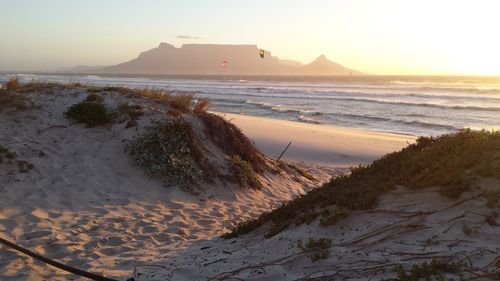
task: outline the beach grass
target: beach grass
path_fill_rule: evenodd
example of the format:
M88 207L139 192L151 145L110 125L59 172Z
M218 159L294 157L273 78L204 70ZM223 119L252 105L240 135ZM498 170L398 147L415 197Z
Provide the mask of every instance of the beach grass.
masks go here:
M223 150L225 154L229 155L230 157L237 156L243 160L251 164L252 167L255 172L260 173L267 169L267 167L262 154L254 145L250 139L242 133L240 129L233 124L229 122L222 117L212 113L205 112L198 115L205 125L205 132L217 146Z

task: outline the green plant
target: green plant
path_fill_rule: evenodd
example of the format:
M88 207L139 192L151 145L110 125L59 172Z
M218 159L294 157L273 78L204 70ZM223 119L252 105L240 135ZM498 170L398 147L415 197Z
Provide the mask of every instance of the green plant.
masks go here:
M17 154L14 152L1 145L0 146L0 165L3 161L4 156L7 160L8 158L8 164L12 164L17 157ZM24 160L17 160L16 159L15 164L16 162L19 169L19 172L24 173L25 173L34 168L34 165Z
M310 254L309 256L313 262L315 262L321 259L327 259L330 254L330 250L329 250L332 244L331 239L327 238L309 238L308 242L304 245L302 244L302 240L298 241L297 247L301 249L305 252L309 252Z
M349 209L341 207L336 207L331 210L333 208L326 208L321 212L321 216L319 224L322 226L327 226L336 224L339 221L349 216L351 211Z
M487 204L486 205L491 208L495 208L498 204L500 201L500 190L491 190L484 193L487 200Z
M240 222L229 232L227 232L221 235L222 238L227 239L234 238L247 233L254 229L259 227L263 224L261 220L257 218L258 219L253 219L245 221Z
M93 87L95 88L89 88L88 87L87 92L92 93L98 93L103 91L103 88L99 88Z
M137 137L126 145L125 149L128 153L134 162L144 169L148 175L158 178L168 185L178 184L188 191L196 192L199 185L202 179L209 180L218 174L217 172L204 155L203 148L198 138L195 134L190 124L182 120L178 119L173 121L166 120L152 121L151 125L143 135Z
M295 171L303 177L311 181L316 181L316 178L306 171L299 167L291 163L287 163L286 165L290 168Z
M468 225L464 223L462 227L462 230L464 234L468 236L471 235L473 231L472 230Z
M241 159L239 156L236 155L230 158L230 170L233 175L234 180L243 188L251 188L258 189L262 188L262 185L254 171L252 166L246 161Z
M90 93L85 99L84 101L87 102L91 102L102 103L104 102L104 98L101 96L95 93Z
M117 107L117 111L119 115L128 117L128 118L132 119L136 119L144 114L144 108L142 105L136 104L131 105L127 102L119 102Z
M423 279L430 280L434 277L438 280L445 280L445 273L457 273L460 269L462 265L460 263L452 262L441 261L433 259L430 263L425 262L419 265L414 265L410 270L406 271L402 265L398 265L393 269L397 275L396 281L418 281Z
M95 102L82 101L82 102L72 105L64 114L66 118L70 118L76 120L77 122L86 124L89 127L93 127L111 122L112 120L112 113L103 103Z
M27 173L29 171L34 168L34 165L26 161L22 160L18 160L17 163L19 170L19 172L23 173Z
M270 221L275 225L268 234L274 234L294 223L300 223L308 220L298 219L307 215L308 218L319 215L321 209L333 205L351 210L362 210L373 209L378 203L379 196L393 189L398 185L402 185L412 189L421 189L427 187L436 187L442 195L452 198L456 198L464 192L474 188L477 176L490 177L500 179L500 150L500 131L474 131L466 129L455 134L445 135L438 137L419 137L416 142L399 151L388 154L368 165L352 169L351 174L333 178L321 187L313 190L304 196L299 197L264 215L260 216L258 220L260 225ZM244 230L251 230L247 226ZM238 235L243 234L240 229Z

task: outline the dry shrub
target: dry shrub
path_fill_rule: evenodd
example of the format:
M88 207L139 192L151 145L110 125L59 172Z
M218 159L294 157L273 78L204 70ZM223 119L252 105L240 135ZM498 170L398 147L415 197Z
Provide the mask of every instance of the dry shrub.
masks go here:
M207 98L203 98L198 100L193 110L194 113L198 113L197 114L206 112L210 103L210 102Z
M7 89L12 90L18 89L22 86L18 78L12 78L5 85Z
M170 105L173 109L181 111L183 113L188 113L192 111L191 108L193 100L194 94L188 93L180 93L173 95L171 91L166 90L162 89L148 88L140 89L136 90L122 87L108 87L103 89L106 91L113 91L128 95L129 97L144 98L148 98L164 104Z
M129 95L133 95L137 90L131 89L131 88L115 86L109 86L102 88L102 91L111 92L117 92L121 94Z
M182 114L182 112L176 109L172 109L167 112L167 113L173 117L177 118L181 116Z
M31 92L36 91L52 89L71 89L74 87L70 84L65 84L53 82L30 82L23 85L22 88L26 90Z
M191 112L191 108L193 100L194 95L193 94L185 93L179 93L174 96L173 95L168 103L172 108L180 111L184 113L188 113Z
M138 90L136 92L132 94L132 96L137 97L146 97L154 100L161 103L168 104L171 99L171 92L166 90L150 88L146 88Z
M194 94L190 93L185 93L181 92L174 95L172 91L167 90L163 89L147 88L141 89L133 89L122 87L106 87L101 90L106 91L117 92L126 95L130 97L141 98L148 98L163 104L166 104L172 107L172 110L176 110L185 113L190 113L193 111L192 109ZM197 109L199 112L203 112L208 106L209 102L205 99L202 99L198 102Z
M225 154L231 157L238 156L243 160L251 164L255 172L260 173L267 169L267 167L262 154L246 136L242 133L240 129L233 124L225 120L224 118L214 114L205 112L198 115L203 121L205 125L205 132L219 148L223 150Z
M167 90L151 88L136 89L132 89L123 87L109 87L104 89L108 91L114 91L123 94L125 94L130 97L141 98L148 98L164 104L169 104L171 97L171 92Z
M34 107L34 103L24 94L20 93L16 93L5 91L0 91L0 111L4 110L5 109L26 110L30 108Z

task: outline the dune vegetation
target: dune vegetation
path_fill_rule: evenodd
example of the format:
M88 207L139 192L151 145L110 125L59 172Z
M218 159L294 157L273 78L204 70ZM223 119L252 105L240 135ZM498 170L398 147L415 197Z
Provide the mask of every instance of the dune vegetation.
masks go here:
M322 225L328 225L348 216L349 211L374 209L377 205L379 196L400 186L416 190L427 188L437 188L440 194L453 199L460 197L464 192L474 190L477 186L478 180L483 177L500 179L500 131L474 131L467 128L455 134L450 134L437 137L419 137L416 142L397 152L390 153L368 165L352 169L350 174L331 179L321 187L293 200L270 212L264 213L257 218L240 223L230 232L223 235L224 238L232 238L249 232L266 223L270 223L270 228L265 236L269 237L294 224L308 223L321 216ZM483 194L490 197L489 201L494 203L496 196L489 191ZM333 212L329 211L333 205L340 210Z
M79 123L84 123L89 127L93 127L111 122L113 118L112 110L104 104L104 99L100 96L94 93L91 93L82 101L73 105L64 113L65 117L70 118L75 120Z
M137 137L126 145L126 150L133 160L137 164L144 169L149 176L155 177L160 179L167 184L180 184L185 190L192 191L197 191L197 188L202 180L209 180L218 175L217 171L209 162L205 155L203 145L195 133L190 123L180 119L168 120L152 121L152 125L147 128L145 133Z

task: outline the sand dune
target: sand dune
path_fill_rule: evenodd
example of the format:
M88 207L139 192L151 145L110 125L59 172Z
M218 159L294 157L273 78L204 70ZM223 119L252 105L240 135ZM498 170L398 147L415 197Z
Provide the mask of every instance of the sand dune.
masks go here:
M123 150L123 143L144 130L151 120L164 117L165 107L149 100L128 98L130 102L144 103L148 108L137 127L127 129L125 123L87 129L64 118L66 108L87 96L86 89L76 88L32 92L28 94L42 108L23 112L0 112L0 144L16 152L19 158L34 164L34 170L21 174L15 166L4 161L0 166L0 236L48 257L78 268L122 280L133 277L137 280L292 280L336 273L339 279L347 279L346 271L354 279L391 277L393 266L445 255L451 257L473 257L474 266L491 265L500 249L497 240L499 228L484 223L484 199L473 193L464 194L459 204L443 198L433 189L416 192L401 189L383 196L376 210L356 213L340 223L329 227L319 227L317 221L288 230L266 240L260 231L236 239L224 240L218 237L240 221L255 217L317 186L321 182L313 182L288 174L266 173L259 178L265 187L261 190L243 190L234 185L218 182L204 186L205 191L198 195L189 194L176 186L165 187L162 183L145 175L143 171L133 164ZM411 137L321 126L254 117L228 114L227 118L240 127L272 158L292 139L293 145L284 158L294 161L323 181L346 172L345 166L368 162L386 153L400 148L413 141ZM0 245L0 280L81 280L76 276L68 274ZM315 263L297 245L297 240L312 237L331 237L333 244L328 259ZM115 93L103 94L107 104L115 104L125 96ZM185 116L192 122L200 122L194 117ZM472 233L466 234L463 227L471 228Z
M86 90L57 90L52 93L29 94L41 106L41 110L3 114L0 123L0 143L15 151L20 158L34 164L35 169L27 173L19 173L15 166L4 163L0 164L0 236L67 264L117 277L131 275L134 263L156 260L180 246L184 242L211 238L219 235L238 221L255 216L288 200L310 188L291 178L282 178L278 182L275 175L268 175L262 178L264 189L245 192L233 186L218 185L213 187L207 186L207 191L199 196L189 194L174 186L165 189L159 181L149 178L129 160L123 149L123 141L130 138L148 125L150 119L161 118L162 114L152 109L139 122L139 128L126 129L124 123L109 127L85 128L81 125L72 123L63 117L63 113L68 107L86 96ZM4 247L0 246L0 280L63 280L73 278ZM124 97L118 94L110 95L105 96L109 103L115 103ZM149 101L151 107L159 106Z

